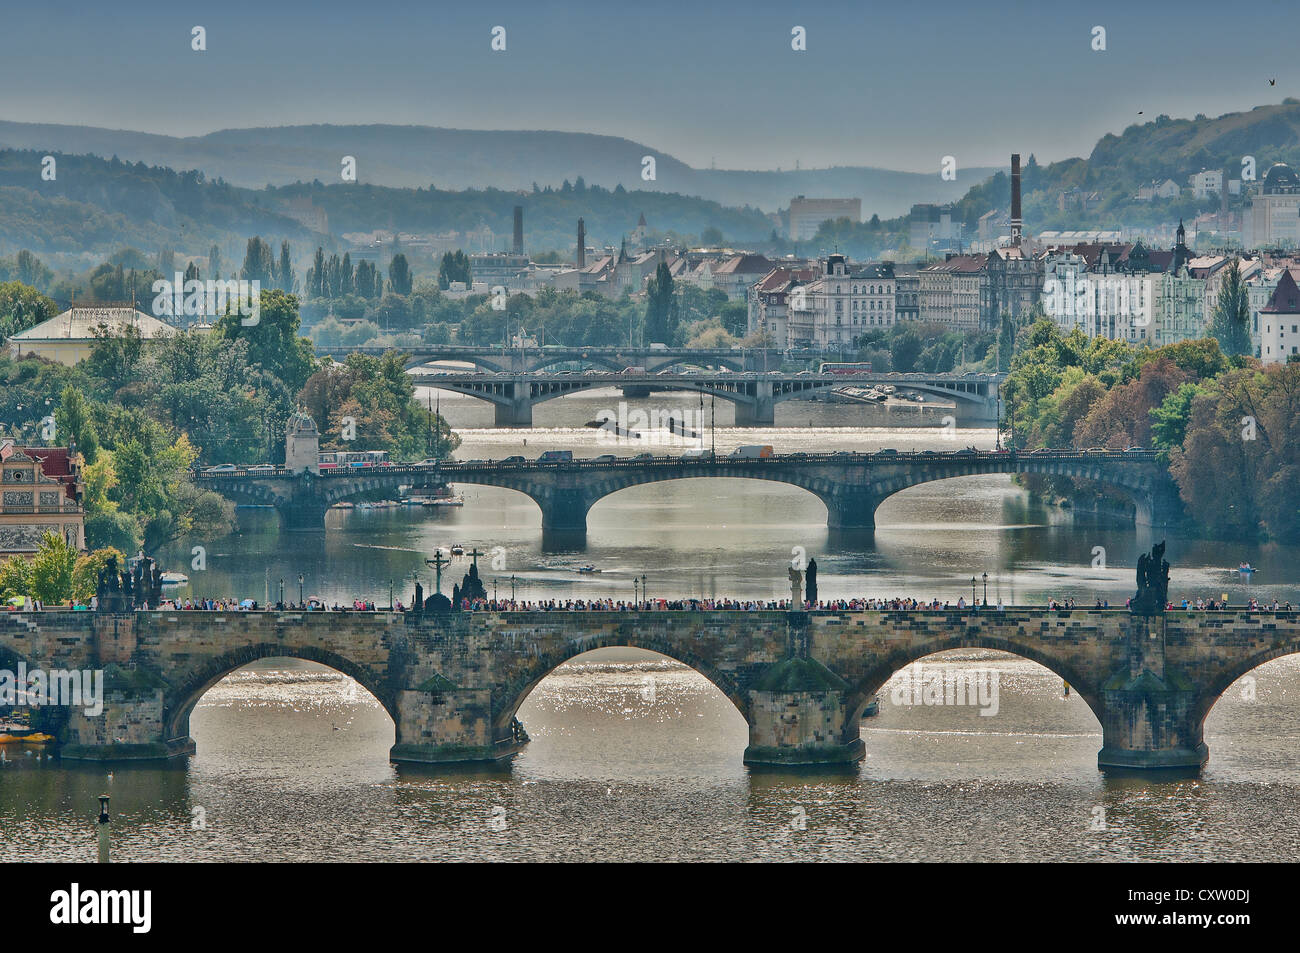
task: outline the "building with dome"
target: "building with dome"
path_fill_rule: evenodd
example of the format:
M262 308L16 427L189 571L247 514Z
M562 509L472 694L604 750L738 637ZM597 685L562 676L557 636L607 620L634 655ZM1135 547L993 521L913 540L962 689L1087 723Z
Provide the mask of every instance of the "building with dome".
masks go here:
M1290 166L1279 163L1271 167L1259 187L1249 195L1244 213L1243 238L1247 247L1258 248L1277 246L1288 243L1295 245L1300 244L1300 177Z

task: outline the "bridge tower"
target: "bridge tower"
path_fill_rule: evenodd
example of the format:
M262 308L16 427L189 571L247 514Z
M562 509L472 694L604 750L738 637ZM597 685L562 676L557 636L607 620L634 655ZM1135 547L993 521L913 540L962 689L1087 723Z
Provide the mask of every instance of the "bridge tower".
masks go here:
M290 473L297 474L308 472L319 475L319 431L311 417L300 409L289 417L286 427L285 450L285 466Z

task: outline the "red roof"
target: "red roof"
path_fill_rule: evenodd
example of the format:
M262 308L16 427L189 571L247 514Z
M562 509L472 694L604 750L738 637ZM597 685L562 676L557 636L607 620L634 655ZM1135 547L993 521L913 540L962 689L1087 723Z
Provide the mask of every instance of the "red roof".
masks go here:
M1288 269L1283 272L1278 284L1267 306L1260 310L1264 313L1289 314L1300 314L1300 290L1289 268Z
M56 478L65 488L65 495L72 500L76 499L75 488L79 478L71 470L69 449L65 447L16 447L16 451L40 461L42 471L46 477Z

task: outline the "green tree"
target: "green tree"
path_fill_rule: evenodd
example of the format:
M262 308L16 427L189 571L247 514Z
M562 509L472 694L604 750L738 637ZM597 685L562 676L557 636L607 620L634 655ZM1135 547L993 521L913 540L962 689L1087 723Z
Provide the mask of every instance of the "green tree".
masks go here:
M68 601L73 596L73 578L78 553L75 547L71 546L58 533L46 532L43 537L32 560L31 571L31 595L37 600L45 604L54 605Z
M462 250L458 250L454 253L446 252L441 261L438 274L438 285L441 290L448 290L452 282L463 282L466 288L470 288L472 284L472 277L469 259Z
M644 343L663 343L671 346L677 343L679 318L673 291L673 278L666 262L661 261L647 286L647 302L644 323Z
M389 280L389 286L394 293L400 295L409 295L412 289L412 277L407 259L404 254L396 254L391 258L388 270Z
M1254 354L1250 331L1250 309L1247 289L1241 278L1240 259L1234 257L1225 270L1224 276L1210 326L1210 336L1216 340L1224 354L1231 356Z

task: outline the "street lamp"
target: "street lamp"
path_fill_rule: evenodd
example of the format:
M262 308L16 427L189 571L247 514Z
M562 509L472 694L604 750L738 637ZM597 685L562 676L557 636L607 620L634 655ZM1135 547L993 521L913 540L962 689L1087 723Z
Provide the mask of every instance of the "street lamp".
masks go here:
M638 577L634 576L633 578L634 590L634 606L639 607L640 603L639 588L640 582Z
M298 575L298 579L300 590L300 596L299 607L301 608L304 604L303 593L304 575L300 572Z
M514 573L510 578L511 586L511 598L512 606L516 599L516 577Z
M641 578L641 599L648 603L648 595L646 575L642 573Z
M982 574L983 588L983 603L984 607L987 607L987 584L988 574L986 572Z
M279 581L279 602L280 606L283 606L284 600L284 581L282 577Z
M976 593L976 579L973 575L970 579L972 591L972 598L971 603L973 607L975 605Z

